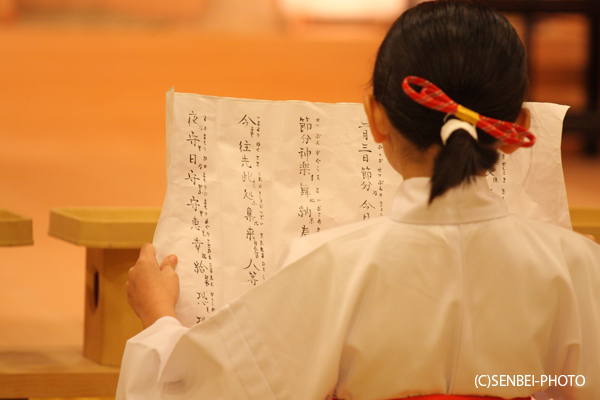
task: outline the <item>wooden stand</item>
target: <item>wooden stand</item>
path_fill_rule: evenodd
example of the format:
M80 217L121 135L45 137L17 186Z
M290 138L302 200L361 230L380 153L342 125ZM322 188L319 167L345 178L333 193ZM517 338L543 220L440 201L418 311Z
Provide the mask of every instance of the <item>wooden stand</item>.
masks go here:
M8 210L0 209L0 246L14 246L31 245L33 244L32 223L31 219L12 212Z
M78 347L40 348L34 344L28 348L0 347L0 399L24 399L34 397L110 397L115 395L118 380L119 368L102 366L84 357ZM33 244L32 231L32 220L6 210L0 210L0 246L16 246Z
M111 249L87 248L86 261L85 316L83 355L103 365L120 366L126 340L142 331L142 324L128 305L125 287L128 277L128 271L135 263L139 254L139 249Z
M59 397L115 397L119 373L119 368L100 365L82 356L81 351L77 346L56 348L32 348L15 349L0 348L0 399L17 399Z
M598 208L572 207L574 208L570 208L570 213L573 230L580 233L592 235L600 242L600 209Z
M113 366L120 365L126 341L143 329L141 323L128 304L125 288L129 268L135 264L142 244L152 241L154 230L160 214L160 209L88 208L66 208L50 210L50 235L54 236L78 245L86 246L85 321L83 355L102 365Z

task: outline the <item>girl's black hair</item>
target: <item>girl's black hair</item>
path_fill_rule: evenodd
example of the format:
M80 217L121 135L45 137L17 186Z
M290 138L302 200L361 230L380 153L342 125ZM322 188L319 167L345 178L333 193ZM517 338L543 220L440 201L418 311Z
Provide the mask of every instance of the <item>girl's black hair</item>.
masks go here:
M423 151L435 144L442 146L435 160L431 184L430 203L451 188L472 180L479 173L493 168L499 156L493 145L497 140L478 128L479 141L475 141L465 130L457 130L451 135L444 147L439 134L445 115L416 103L405 94L401 86L405 77L415 75L432 82L459 104L488 117L513 122L517 119L528 89L527 65L524 47L515 30L503 16L485 5L466 0L440 0L422 3L402 14L389 30L378 51L372 79L374 96L383 106L393 126L419 150Z

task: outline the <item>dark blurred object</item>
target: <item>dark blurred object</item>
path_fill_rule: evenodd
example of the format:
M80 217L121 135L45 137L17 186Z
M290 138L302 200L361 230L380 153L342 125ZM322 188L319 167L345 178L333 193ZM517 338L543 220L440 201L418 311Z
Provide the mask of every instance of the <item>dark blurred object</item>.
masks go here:
M13 21L16 16L16 0L0 0L0 23L4 23Z
M521 14L525 20L525 35L523 39L527 48L531 46L531 32L537 16L543 13L575 13L583 15L589 20L588 41L588 62L586 72L586 108L584 112L578 113L569 112L565 118L564 127L565 131L574 131L581 132L584 136L584 145L583 152L589 156L597 156L599 152L600 130L599 90L600 76L600 1L595 0L480 0L501 12Z

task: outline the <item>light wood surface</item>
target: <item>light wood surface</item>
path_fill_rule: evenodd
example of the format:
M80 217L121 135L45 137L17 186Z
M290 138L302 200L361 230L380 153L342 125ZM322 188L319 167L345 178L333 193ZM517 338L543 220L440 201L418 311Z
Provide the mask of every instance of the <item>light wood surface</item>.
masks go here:
M151 242L160 214L161 208L121 207L68 207L64 208L57 208L50 210L50 221L49 234L53 236L77 245L84 246L88 248L102 248L139 249L144 243Z
M600 207L593 208L591 207L571 207L570 212L571 220L573 228L577 232L594 236L600 242Z
M142 325L139 319L132 310L128 303L125 287L128 277L128 270L135 262L139 254L139 249L110 249L88 248L86 260L86 284L83 352L86 357L103 365L120 366L127 339L142 331Z
M16 246L29 245L33 244L33 231L31 218L28 218L8 210L0 209L0 246Z
M126 340L143 330L141 323L128 304L125 287L128 277L128 269L135 264L139 254L139 250L144 243L151 242L160 213L160 208L75 207L54 209L50 211L50 235L77 245L86 246L85 279L85 306L83 354L90 359L103 365L120 366Z
M84 357L78 347L37 348L33 347L7 348L0 348L0 398L67 397L109 397L115 395L118 378L119 368L102 366Z

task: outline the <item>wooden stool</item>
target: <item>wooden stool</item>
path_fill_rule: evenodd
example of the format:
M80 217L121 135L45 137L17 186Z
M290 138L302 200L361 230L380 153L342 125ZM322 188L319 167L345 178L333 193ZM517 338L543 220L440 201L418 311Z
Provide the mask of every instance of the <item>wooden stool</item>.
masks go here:
M600 208L582 207L572 207L570 210L571 221L574 231L585 234L593 235L600 243Z
M151 242L161 209L153 208L64 208L51 210L49 234L72 243L86 247L85 318L83 355L102 365L119 366L127 340L142 330L141 323L128 304L125 288L129 268L135 264L141 247L145 242Z
M33 244L32 223L31 219L5 209L0 209L0 246L16 246L31 245Z

